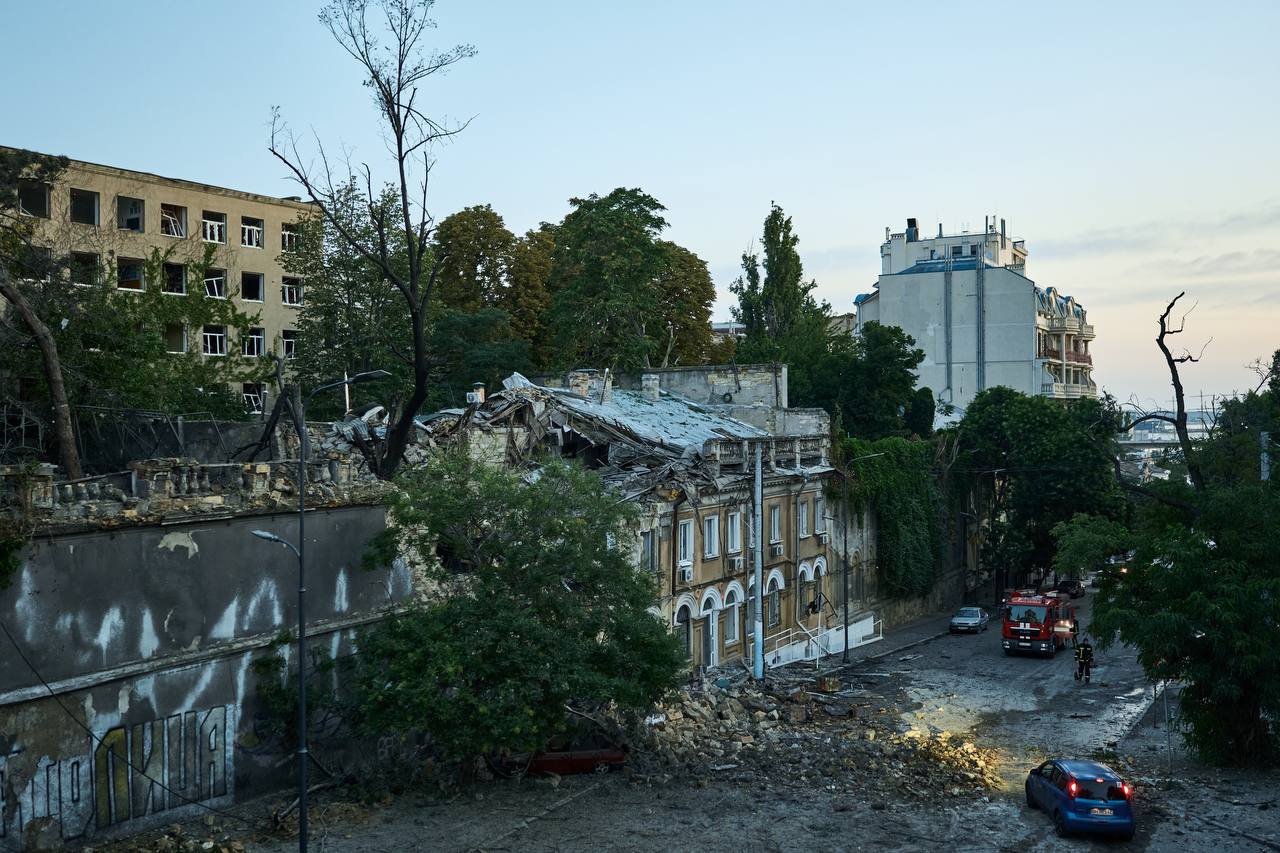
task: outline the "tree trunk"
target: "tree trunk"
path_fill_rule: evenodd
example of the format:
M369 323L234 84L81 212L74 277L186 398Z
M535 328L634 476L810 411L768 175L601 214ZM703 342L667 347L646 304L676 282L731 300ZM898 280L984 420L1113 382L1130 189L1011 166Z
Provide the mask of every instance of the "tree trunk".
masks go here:
M1166 342L1168 336L1182 333L1184 326L1181 322L1177 329L1172 328L1169 318L1176 303L1185 295L1185 290L1171 300L1159 318L1159 332L1156 342L1166 361L1175 395L1176 410L1174 424L1192 485L1196 492L1201 493L1205 492L1205 481L1189 435L1188 422L1184 391L1177 364L1199 360L1188 353L1178 357L1173 356Z
M63 379L61 365L56 343L47 326L39 319L22 293L9 279L5 271L0 270L0 293L11 303L39 346L46 380L50 392L55 432L59 448L60 461L68 479L80 479L83 474L75 440L70 408Z

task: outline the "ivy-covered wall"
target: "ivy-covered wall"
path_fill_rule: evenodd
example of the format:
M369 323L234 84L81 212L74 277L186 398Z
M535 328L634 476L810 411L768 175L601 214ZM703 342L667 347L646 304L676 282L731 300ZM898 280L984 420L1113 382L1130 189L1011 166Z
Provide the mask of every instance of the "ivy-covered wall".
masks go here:
M941 520L943 504L934 469L935 447L932 442L891 437L872 441L846 437L839 445L839 466L849 473L849 498L856 512L871 509L876 517L878 580L880 594L888 598L902 599L926 596L933 590L944 549L944 530Z

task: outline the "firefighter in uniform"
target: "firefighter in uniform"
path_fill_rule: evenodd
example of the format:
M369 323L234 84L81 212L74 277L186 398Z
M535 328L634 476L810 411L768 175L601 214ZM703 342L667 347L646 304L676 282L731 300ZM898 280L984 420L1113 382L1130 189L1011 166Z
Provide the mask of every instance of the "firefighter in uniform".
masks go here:
M1074 649L1079 646L1079 618L1071 620L1072 648Z
M1077 663L1077 670L1074 677L1078 682L1082 677L1085 684L1090 683L1091 670L1093 659L1093 650L1088 637L1085 637L1076 648L1075 652L1075 656Z

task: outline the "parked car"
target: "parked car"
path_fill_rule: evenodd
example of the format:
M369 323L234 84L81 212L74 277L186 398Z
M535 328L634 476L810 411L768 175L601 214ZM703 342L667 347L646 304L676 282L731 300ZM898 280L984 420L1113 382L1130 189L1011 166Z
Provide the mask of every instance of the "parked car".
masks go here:
M1092 761L1072 759L1049 760L1030 771L1024 787L1028 806L1042 810L1051 816L1059 837L1081 832L1115 835L1126 840L1133 838L1136 828L1132 803L1132 787L1107 766Z
M975 607L963 607L950 619L949 628L950 633L986 631L990 615L985 610Z
M1072 599L1086 596L1086 589L1084 584L1081 580L1075 579L1064 579L1059 582L1056 588L1058 592L1068 594Z
M585 773L605 773L624 764L627 759L628 747L604 737L581 737L571 741L548 745L546 750L487 759L491 770L500 775L508 777L553 773L561 776Z

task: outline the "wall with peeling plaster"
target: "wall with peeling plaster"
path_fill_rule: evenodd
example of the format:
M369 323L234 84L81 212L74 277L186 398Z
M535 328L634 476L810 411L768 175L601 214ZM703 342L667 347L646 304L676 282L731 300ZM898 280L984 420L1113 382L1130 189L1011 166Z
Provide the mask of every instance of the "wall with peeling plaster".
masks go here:
M201 812L200 804L218 806L287 784L288 761L281 771L281 748L261 737L252 664L281 632L296 625L296 560L290 551L250 535L255 528L296 539L297 515L271 514L58 536L39 540L27 552L12 587L0 594L0 618L54 693L45 687L9 646L0 659L0 848L40 849L75 840L122 835ZM364 545L386 522L378 507L350 507L307 514L308 624L316 646L336 655L351 647L358 630L410 599L413 582L404 566L364 573L359 567Z

